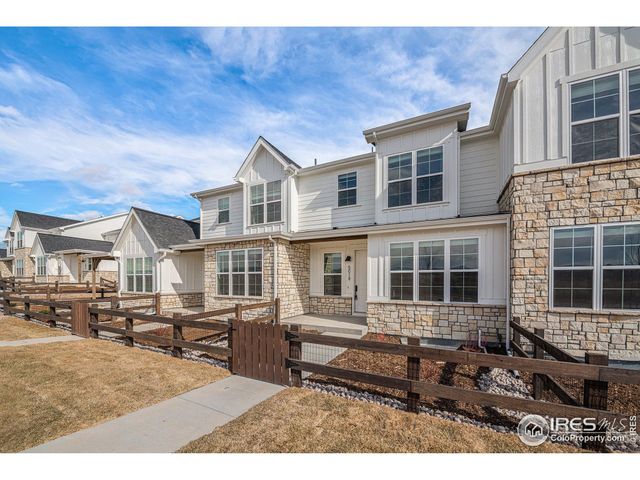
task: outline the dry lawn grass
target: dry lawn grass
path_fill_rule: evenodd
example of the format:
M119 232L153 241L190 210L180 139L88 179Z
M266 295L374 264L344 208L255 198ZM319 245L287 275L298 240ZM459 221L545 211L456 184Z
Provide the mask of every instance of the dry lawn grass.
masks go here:
M304 389L290 388L251 409L243 415L182 448L180 452L250 452L254 453L293 452L333 453L342 452L356 453L365 452L389 453L394 452L428 453L437 452L578 452L574 448L549 444L534 448L525 446L514 434L504 434L427 416L400 411L387 407L345 399Z
M10 341L27 339L48 337L68 335L65 331L40 325L11 316L2 316L0 319L0 341Z
M156 353L128 347L102 340L87 340L76 342L35 345L22 347L0 348L0 452L19 451L145 407L227 376L228 371L208 365L191 362Z

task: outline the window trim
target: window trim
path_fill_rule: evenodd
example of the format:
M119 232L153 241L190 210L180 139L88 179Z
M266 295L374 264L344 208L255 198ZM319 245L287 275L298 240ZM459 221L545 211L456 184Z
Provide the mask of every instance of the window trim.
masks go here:
M124 258L123 273L124 278L123 285L123 291L127 293L136 293L149 294L155 292L156 280L156 272L155 263L153 257L144 255L139 255L135 256L131 255ZM150 275L145 273L145 259L151 259L151 288L148 292L145 288L146 282L145 277ZM142 259L142 273L136 273L136 259ZM128 260L133 260L133 273L128 275L127 268L127 264ZM140 291L136 290L137 277L142 276L142 290ZM133 275L133 288L131 291L128 287L128 277Z
M323 274L322 278L323 296L332 297L343 297L343 280L344 282L343 274L343 270L344 256L342 252L334 251L330 251L326 252L322 252L322 270ZM326 273L324 269L324 260L326 255L340 255L340 273ZM325 290L325 285L324 281L326 276L340 276L340 295L327 294Z
M447 278L448 274L447 269L447 240L419 240L417 243L418 248L417 253L417 295L418 301L443 303L447 297L447 286L448 282ZM434 269L426 270L420 270L420 243L432 243L439 242L443 242L443 268L438 270ZM420 299L420 274L427 273L431 274L436 273L443 273L443 301L431 300L424 300Z
M217 199L217 214L218 212L217 220L217 224L219 225L223 225L231 223L230 218L230 208L231 204L230 200L230 196L224 196L226 197L221 197ZM223 222L220 221L220 216L221 212L227 212L228 220ZM225 199L227 200L227 204L228 204L226 209L221 209L220 206L220 202Z
M280 178L275 180L252 183L247 185L248 199L247 223L249 227L264 225L269 225L283 223L284 213L284 181ZM276 200L267 201L267 184L275 182L280 182L280 198ZM268 204L280 202L280 219L273 221L267 221L268 217L267 208ZM263 209L263 222L257 223L252 223L251 218L251 207L261 205ZM262 185L263 191L263 195L262 202L258 203L251 203L251 188Z
M222 249L215 252L216 263L215 276L216 281L215 296L217 297L232 298L264 298L264 247L253 247L255 248L233 249ZM244 254L244 272L236 272L235 275L244 274L244 295L234 295L233 293L232 275L234 274L232 270L232 252L238 252L243 250ZM260 272L249 272L248 265L249 259L248 252L254 250L259 250L261 253L261 268ZM261 296L248 295L249 287L249 275L256 275L261 274ZM229 279L229 294L220 294L218 288L218 275L227 275ZM228 272L218 273L218 253L228 253Z
M18 277L24 277L24 261L23 257L15 260L15 276Z
M405 151L389 154L384 157L383 166L384 192L384 210L391 210L435 206L441 205L448 202L447 188L446 184L447 172L445 166L445 157L446 149L444 143L437 143L432 145L415 149L416 150ZM431 202L417 203L417 179L435 175L442 175L442 200ZM430 150L438 147L442 148L442 172L435 174L417 175L417 154L419 151ZM389 206L389 183L411 180L411 203L406 205L393 206ZM411 177L389 181L388 167L390 158L403 155L411 153Z
M47 257L43 255L36 257L36 276L46 276L47 274ZM43 268L44 272L45 273L41 273L41 267ZM39 263L42 262L42 265Z
M484 267L482 252L483 243L482 236L477 234L468 236L440 237L403 240L386 241L386 266L385 270L386 284L384 297L387 301L394 302L426 303L430 304L455 305L461 304L466 305L480 305L482 297L481 276ZM476 302L471 302L451 301L451 284L450 279L452 271L450 267L450 243L455 240L477 240L478 244L478 269L457 270L453 270L453 272L477 272L478 276L478 297ZM419 300L419 244L422 242L433 242L435 241L444 241L444 270L438 270L434 272L444 272L444 301ZM413 269L413 300L403 300L391 299L391 267L390 262L391 252L391 244L412 243L414 248ZM395 273L409 273L409 271L392 271ZM421 271L425 273L428 271Z
M20 249L24 248L24 233L23 231L19 231L17 232L16 233L16 249Z
M604 270L608 268L603 265L603 248L604 244L603 240L604 228L614 226L640 226L640 221L635 221L631 222L610 222L606 223L550 227L550 246L549 263L547 271L548 277L548 309L551 311L563 311L586 310L597 312L610 312L622 314L637 313L640 309L621 309L605 308L602 306L603 290L603 278ZM584 307L555 307L553 304L553 274L554 250L553 245L554 241L555 231L564 229L583 228L590 227L594 229L594 244L593 267L578 267L570 269L593 269L593 281L592 308ZM608 269L619 269L624 268L624 266L609 266Z
M640 72L640 67L630 68L622 71L627 75L623 75L626 81L625 95L626 117L626 132L625 132L628 137L627 145L628 149L627 153L630 155L638 155L640 152L633 154L631 152L631 134L630 130L631 124L631 115L640 115L640 107L634 110L631 110L630 101L630 84L629 79L632 72Z
M349 172L339 173L336 178L337 185L336 202L337 208L344 208L356 206L358 205L358 170L350 171ZM348 191L353 190L355 191L356 199L354 203L344 205L340 205L340 192ZM356 183L354 187L340 188L340 177L351 174L355 175L355 179Z

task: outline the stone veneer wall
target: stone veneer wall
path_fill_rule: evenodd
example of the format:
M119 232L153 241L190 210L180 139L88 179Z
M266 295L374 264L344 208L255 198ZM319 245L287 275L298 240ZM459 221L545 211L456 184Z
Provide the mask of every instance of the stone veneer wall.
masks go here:
M631 158L574 165L526 174L514 174L499 200L500 210L511 213L511 290L512 316L519 316L525 327L531 328L535 322L547 330L545 337L559 346L581 356L586 350L608 352L611 358L640 360L640 323L638 314L563 308L549 309L549 283L550 227L636 221L640 220L640 156Z
M13 266L12 261L0 261L0 278L4 278L11 277L13 276L13 272L12 267Z
M201 292L194 292L192 293L168 294L161 294L160 301L161 311L166 309L183 308L198 307L204 305L204 294Z
M477 340L478 329L482 329L482 336L485 341L497 342L499 332L501 342L505 340L506 315L506 307L493 305L444 304L416 302L372 302L368 304L367 320L369 332L466 341L471 340Z
M118 271L96 271L96 282L99 283L101 278L111 281L117 282L118 278ZM89 270L89 272L82 272L82 278L81 282L85 282L87 281L92 282L92 274Z
M14 267L16 260L21 258L24 259L23 266L24 264L24 270L23 277L33 277L35 273L35 264L33 260L30 256L31 252L31 248L23 248L19 249L14 249Z
M209 245L205 246L204 261L204 303L206 311L229 307L239 303L244 305L268 301L273 299L273 245L271 241L265 239ZM281 301L281 319L309 312L309 285L310 251L309 244L303 243L292 244L286 240L276 239L278 247L278 296ZM216 273L216 252L222 250L243 249L248 248L263 248L263 294L261 298L249 297L230 297L217 295ZM247 312L247 317L265 315L265 311L256 310Z
M310 296L309 308L309 312L312 313L324 315L352 315L352 297L332 296Z

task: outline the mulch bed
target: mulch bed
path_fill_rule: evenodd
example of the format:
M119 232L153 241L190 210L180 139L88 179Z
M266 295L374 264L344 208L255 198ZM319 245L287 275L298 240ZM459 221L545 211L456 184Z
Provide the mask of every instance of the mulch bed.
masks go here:
M352 349L348 349L329 363L329 365L397 377L406 378L407 372L407 362L406 357L395 355L378 353ZM486 368L468 365L440 362L422 359L420 377L422 381L457 387L472 390L477 390L476 381L477 377L486 372ZM447 400L423 397L420 403L427 407L462 415L475 420L506 426L510 428L517 426L513 419L502 415L493 408ZM398 390L345 380L336 379L319 375L313 375L308 379L323 383L329 383L375 394L388 396L402 400L406 398L406 393ZM399 344L401 338L389 335L368 334L363 339Z

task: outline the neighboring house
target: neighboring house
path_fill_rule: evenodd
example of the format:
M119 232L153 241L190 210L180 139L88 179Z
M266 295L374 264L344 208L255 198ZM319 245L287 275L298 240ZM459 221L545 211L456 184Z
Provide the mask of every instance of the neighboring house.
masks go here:
M189 245L180 250L171 246L199 239L199 223L134 207L130 211L119 234L115 240L111 253L120 262L120 276L119 281L120 291L126 293L161 293L161 308L191 307L203 305L203 247Z
M92 280L91 267L95 267L98 273L97 279L103 278L114 281L117 277L118 267L116 260L107 256L96 256L110 251L110 246L105 250L104 242L113 242L123 224L127 214L123 213L85 221L80 221L21 211L15 211L11 224L5 236L8 249L7 258L11 259L12 275L18 277L30 277L39 282L83 282ZM57 241L51 237L69 238L67 242ZM92 245L102 245L96 249L91 248ZM42 241L36 241L40 235ZM84 239L85 243L77 243ZM91 243L93 241L103 243Z
M526 327L541 322L553 343L579 354L589 350L608 351L612 358L640 359L640 199L640 28L548 28L506 75L502 74L489 125L467 131L470 104L466 104L365 130L364 138L376 151L304 169L260 136L230 185L192 194L201 202L201 239L173 245L173 249L204 247L204 305L208 309L238 302L247 303L280 296L284 317L310 312L366 315L370 331L458 340L476 339L479 329L484 340L508 340L507 318L518 316Z

